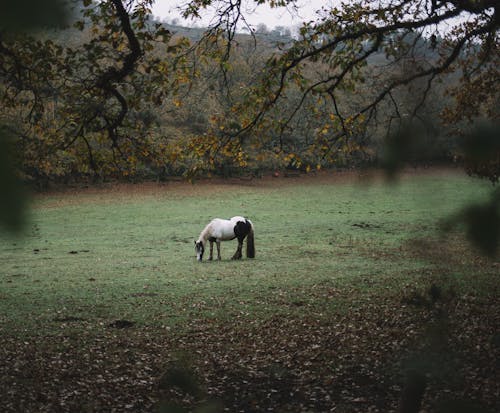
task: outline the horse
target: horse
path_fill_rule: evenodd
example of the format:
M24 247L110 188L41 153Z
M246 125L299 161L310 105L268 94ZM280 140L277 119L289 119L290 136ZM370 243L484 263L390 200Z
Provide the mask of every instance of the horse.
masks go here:
M197 241L195 241L195 249L198 262L202 261L207 241L210 243L210 253L209 260L213 260L213 244L216 243L217 249L218 260L221 260L220 249L220 245L221 241L226 241L236 239L238 240L238 247L232 258L234 260L242 258L242 248L244 239L247 238L247 243L246 254L247 258L255 258L254 231L254 227L252 222L247 218L239 216L235 216L228 220L224 219L216 218L209 222L202 231Z

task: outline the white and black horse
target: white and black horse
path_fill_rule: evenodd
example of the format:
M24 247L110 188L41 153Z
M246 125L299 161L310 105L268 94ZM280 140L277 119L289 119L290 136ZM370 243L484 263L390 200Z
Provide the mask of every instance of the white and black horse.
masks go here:
M238 247L232 259L242 259L242 248L244 239L247 238L247 243L246 256L249 258L255 258L254 231L254 227L251 221L246 218L240 216L236 216L228 220L217 218L214 219L204 228L195 244L195 249L198 261L202 261L207 242L207 240L210 244L210 253L209 260L213 260L213 244L216 243L217 247L218 259L221 260L220 249L220 245L221 241L226 241L236 239L238 240Z

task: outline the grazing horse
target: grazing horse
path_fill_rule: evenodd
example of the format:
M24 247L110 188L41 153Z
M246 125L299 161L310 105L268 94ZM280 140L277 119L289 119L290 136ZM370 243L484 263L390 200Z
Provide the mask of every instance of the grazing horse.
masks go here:
M213 244L216 243L217 247L218 260L221 260L220 249L220 242L229 240L238 239L238 247L232 259L242 259L242 250L243 240L247 237L247 245L246 256L249 258L255 258L254 233L254 227L251 221L241 216L236 216L228 220L215 218L204 228L195 244L195 249L198 261L202 261L207 241L210 241L210 253L209 260L213 260Z

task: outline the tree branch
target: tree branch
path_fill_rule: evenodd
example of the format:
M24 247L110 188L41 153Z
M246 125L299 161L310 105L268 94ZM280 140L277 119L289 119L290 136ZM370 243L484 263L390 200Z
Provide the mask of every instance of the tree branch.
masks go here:
M111 95L116 99L120 106L120 110L117 116L112 121L106 119L106 128L114 148L118 148L118 136L117 131L118 127L122 125L128 111L128 105L126 100L118 90L115 84L123 81L128 75L132 73L137 63L143 54L139 41L131 25L130 17L123 4L122 0L109 0L113 5L117 16L120 22L121 28L127 39L130 52L126 55L120 68L110 67L97 79L96 86L104 91L107 95Z

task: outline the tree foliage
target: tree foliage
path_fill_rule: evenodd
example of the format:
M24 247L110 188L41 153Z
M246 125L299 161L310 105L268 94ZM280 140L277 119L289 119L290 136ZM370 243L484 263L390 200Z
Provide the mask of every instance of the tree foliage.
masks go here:
M491 0L433 1L397 0L385 2L362 0L323 7L315 21L303 22L295 38L285 38L276 45L261 48L263 34L252 32L242 0L193 0L183 5L184 16L198 18L205 8L214 11L213 24L195 39L180 35L151 19L152 0L110 0L99 2L75 1L73 27L62 34L46 33L42 36L9 30L5 23L0 31L0 84L3 122L17 139L24 176L39 181L56 178L126 176L149 171L155 175L227 169L256 168L260 165L309 169L381 158L381 142L396 142L396 146L406 146L403 130L418 126L428 138L413 146L419 153L396 154L406 161L431 154L442 131L470 136L471 125L479 119L498 125L498 4ZM440 154L464 157L472 173L498 180L499 157L475 161L441 136ZM293 0L264 2L275 8L296 6ZM245 26L253 35L237 34Z
M460 78L448 92L450 103L442 115L447 123L457 127L454 132L467 132L467 124L481 116L498 123L498 36L499 14L497 1L464 1L426 2L401 0L386 2L362 1L343 3L337 7L325 8L317 21L304 23L300 29L300 36L281 53L270 56L264 69L265 76L259 78L235 112L241 114L244 108L251 108L251 112L234 135L239 137L255 126L264 125L263 130L275 129L281 143L293 126L293 119L304 106L312 112L323 104L331 109L321 114L322 123L316 130L314 148L326 155L350 153L363 147L366 129L382 122L389 136L393 127L400 132L403 125L425 122L422 113L438 82L451 73L455 73ZM416 84L420 86L405 103L402 95ZM275 107L280 107L281 117L269 120L269 115ZM293 93L298 93L300 97L288 108Z
M107 175L132 173L139 160L146 159L154 163L155 158L148 158L151 147L149 140L154 108L160 105L165 96L175 93L185 74L182 58L177 56L177 48L170 44L173 35L159 24L149 24L150 1L124 3L118 0L94 4L89 1L83 1L82 17L74 23L74 28L82 32L81 36L75 35L75 45L63 46L48 35L34 37L30 34L14 35L2 32L0 50L4 58L0 67L2 78L2 95L5 106L2 116L17 137L22 156L22 170L30 177L41 179L61 175ZM152 53L159 43L162 48L163 58Z

